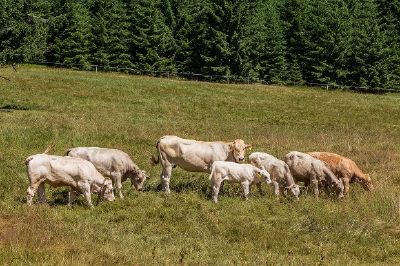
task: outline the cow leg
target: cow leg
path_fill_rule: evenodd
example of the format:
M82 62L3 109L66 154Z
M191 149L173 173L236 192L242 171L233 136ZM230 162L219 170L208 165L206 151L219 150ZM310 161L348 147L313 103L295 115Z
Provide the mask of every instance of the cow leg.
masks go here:
M245 181L241 183L244 191L244 196L246 200L248 200L248 196L250 192L250 185L248 181Z
M31 184L28 188L27 191L27 203L28 205L32 205L33 198L37 190L41 183L38 182L38 183Z
M278 182L274 180L273 182L272 180L271 186L273 187L274 193L275 196L279 196L279 184Z
M168 166L164 167L160 177L161 178L162 190L167 193L170 193L169 182L170 182L170 178L172 170L172 166Z
M318 180L312 180L312 183L311 181L313 188L315 197L318 198L319 194L318 184Z
M114 187L115 193L115 194L119 195L120 199L122 199L124 198L122 192L122 180L121 182L122 177L120 173L118 172L112 172L111 175Z
M72 206L72 204L75 200L77 196L77 192L73 190L69 192L68 197L68 206Z
M43 181L38 187L37 191L39 199L39 202L43 204L47 202L45 194L45 190L44 183Z
M81 187L81 191L83 195L86 200L89 207L93 209L94 207L91 200L91 194L90 185L88 184L86 185L85 185Z
M346 177L342 179L344 187L344 193L347 197L349 193L349 187L350 179Z
M215 203L219 202L218 201L218 196L221 185L222 184L223 184L222 180L213 180L212 183L213 181L212 192L212 198Z

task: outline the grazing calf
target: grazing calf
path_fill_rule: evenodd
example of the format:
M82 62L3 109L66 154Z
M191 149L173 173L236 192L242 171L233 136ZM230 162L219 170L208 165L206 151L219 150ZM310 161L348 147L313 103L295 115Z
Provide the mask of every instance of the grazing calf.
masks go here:
M220 187L222 182L226 180L233 182L241 183L244 190L244 195L247 200L250 191L250 187L254 182L261 190L261 182L271 183L270 174L265 170L260 169L250 164L240 164L233 162L217 161L212 164L211 173L209 177L211 181L212 185L212 198L214 202L218 202L218 195Z
M271 177L272 183L271 183L274 189L274 194L278 196L281 190L289 191L291 195L298 199L300 192L299 186L295 183L288 166L284 161L280 160L273 156L269 154L260 152L255 152L249 155L249 159L250 163L255 166L261 169L264 169L268 171Z
M78 157L91 162L101 174L111 178L115 189L121 199L123 198L121 189L122 187L122 182L127 180L128 178L131 180L131 184L139 191L143 189L143 184L147 177L144 171L140 170L138 167L126 153L120 150L107 148L91 147L75 147L67 150L65 155L73 157Z
M326 152L309 152L308 154L324 162L336 176L342 180L344 185L344 192L347 196L349 192L349 183L355 182L361 184L366 190L370 191L374 189L371 179L368 174L364 174L356 164L355 162L350 159L340 155L332 153Z
M156 145L158 151L158 155L157 159L154 155L151 159L153 164L157 164L161 161L162 169L160 177L163 191L168 193L170 192L169 185L172 169L177 166L189 172L205 172L210 173L211 166L214 161L220 161L243 162L245 157L245 150L252 146L245 144L243 140L239 139L227 143L225 142L206 142L180 138L176 136L163 136L158 141Z
M311 184L314 191L315 196L318 197L319 193L319 186L323 187L328 190L332 189L337 193L338 198L342 198L344 189L342 181L338 179L326 165L321 161L307 154L295 151L289 153L285 156L284 160L289 167L292 175L296 181L304 182L307 187Z
M92 208L91 195L93 193L99 193L101 197L108 201L114 201L114 195L111 180L104 178L96 169L93 164L85 160L78 158L67 157L43 154L36 154L28 157L25 162L27 169L28 177L30 184L29 188L27 190L27 204L32 205L32 200L37 190L38 193L40 203L46 203L45 190L44 184L46 183L54 187L65 186L69 186L72 190L69 194L69 205L71 204L76 196L76 193L83 193L88 205Z

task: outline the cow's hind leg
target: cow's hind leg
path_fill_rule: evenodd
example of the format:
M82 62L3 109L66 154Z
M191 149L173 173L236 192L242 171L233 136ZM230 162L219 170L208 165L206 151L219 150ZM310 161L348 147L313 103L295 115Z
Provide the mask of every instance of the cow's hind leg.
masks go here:
M32 205L33 198L38 189L38 188L42 182L39 181L39 182L31 184L28 188L27 191L27 203L28 205Z
M244 191L244 196L246 200L248 200L248 196L250 192L250 183L247 181L245 181L241 183Z
M39 202L43 204L47 202L45 194L45 185L43 181L38 187L37 191L39 199Z
M172 166L165 166L167 167L163 167L163 170L160 177L161 180L162 190L167 193L170 193L169 182L170 184L170 178L172 170Z

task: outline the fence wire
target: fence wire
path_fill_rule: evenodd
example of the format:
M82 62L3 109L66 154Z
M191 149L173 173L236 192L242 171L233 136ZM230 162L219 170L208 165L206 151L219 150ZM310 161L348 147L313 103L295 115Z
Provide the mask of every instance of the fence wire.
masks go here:
M40 61L36 62L30 62L30 64L43 65L57 67L71 68L75 69L98 72L99 71L110 72L108 71L123 72L128 74L141 75L145 75L168 78L180 78L188 80L205 81L211 82L226 83L253 84L257 84L278 85L280 84L274 84L264 79L260 79L255 77L246 77L234 75L218 75L204 74L189 72L166 71L148 70L143 70L125 67L120 67L86 64L64 63L45 61ZM348 90L360 92L380 94L387 93L400 93L400 88L374 88L362 86L352 86L335 84L323 83L304 82L301 84L285 84L289 86L293 85L298 86L304 85L322 88L328 90Z

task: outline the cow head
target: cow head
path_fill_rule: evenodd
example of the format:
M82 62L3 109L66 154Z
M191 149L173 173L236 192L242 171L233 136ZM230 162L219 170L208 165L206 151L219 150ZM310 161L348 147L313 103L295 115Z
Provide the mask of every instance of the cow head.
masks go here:
M240 162L244 162L245 156L245 150L247 149L251 149L251 145L246 145L242 139L236 139L229 145L230 149L230 151L233 157L235 162L240 163Z
M143 190L143 185L145 181L148 177L145 171L140 170L136 170L131 173L130 177L132 185L134 186L136 190L140 191Z
M108 201L114 201L115 199L114 193L113 190L112 181L109 179L105 179L105 180L101 188L100 196L105 200Z
M372 181L369 175L367 174L365 174L363 179L359 178L355 180L362 185L364 189L369 190L367 191L371 191L375 188L374 187L372 183Z
M287 187L285 187L285 190L289 192L291 195L297 199L298 199L298 198L300 194L300 187L296 184L293 183L293 184Z
M263 178L264 178L264 181L268 184L270 184L272 182L270 176L270 174L264 169L258 169L257 172L257 174Z
M344 187L343 182L340 178L337 182L333 182L331 185L333 189L334 193L335 192L339 199L343 198L344 196Z

